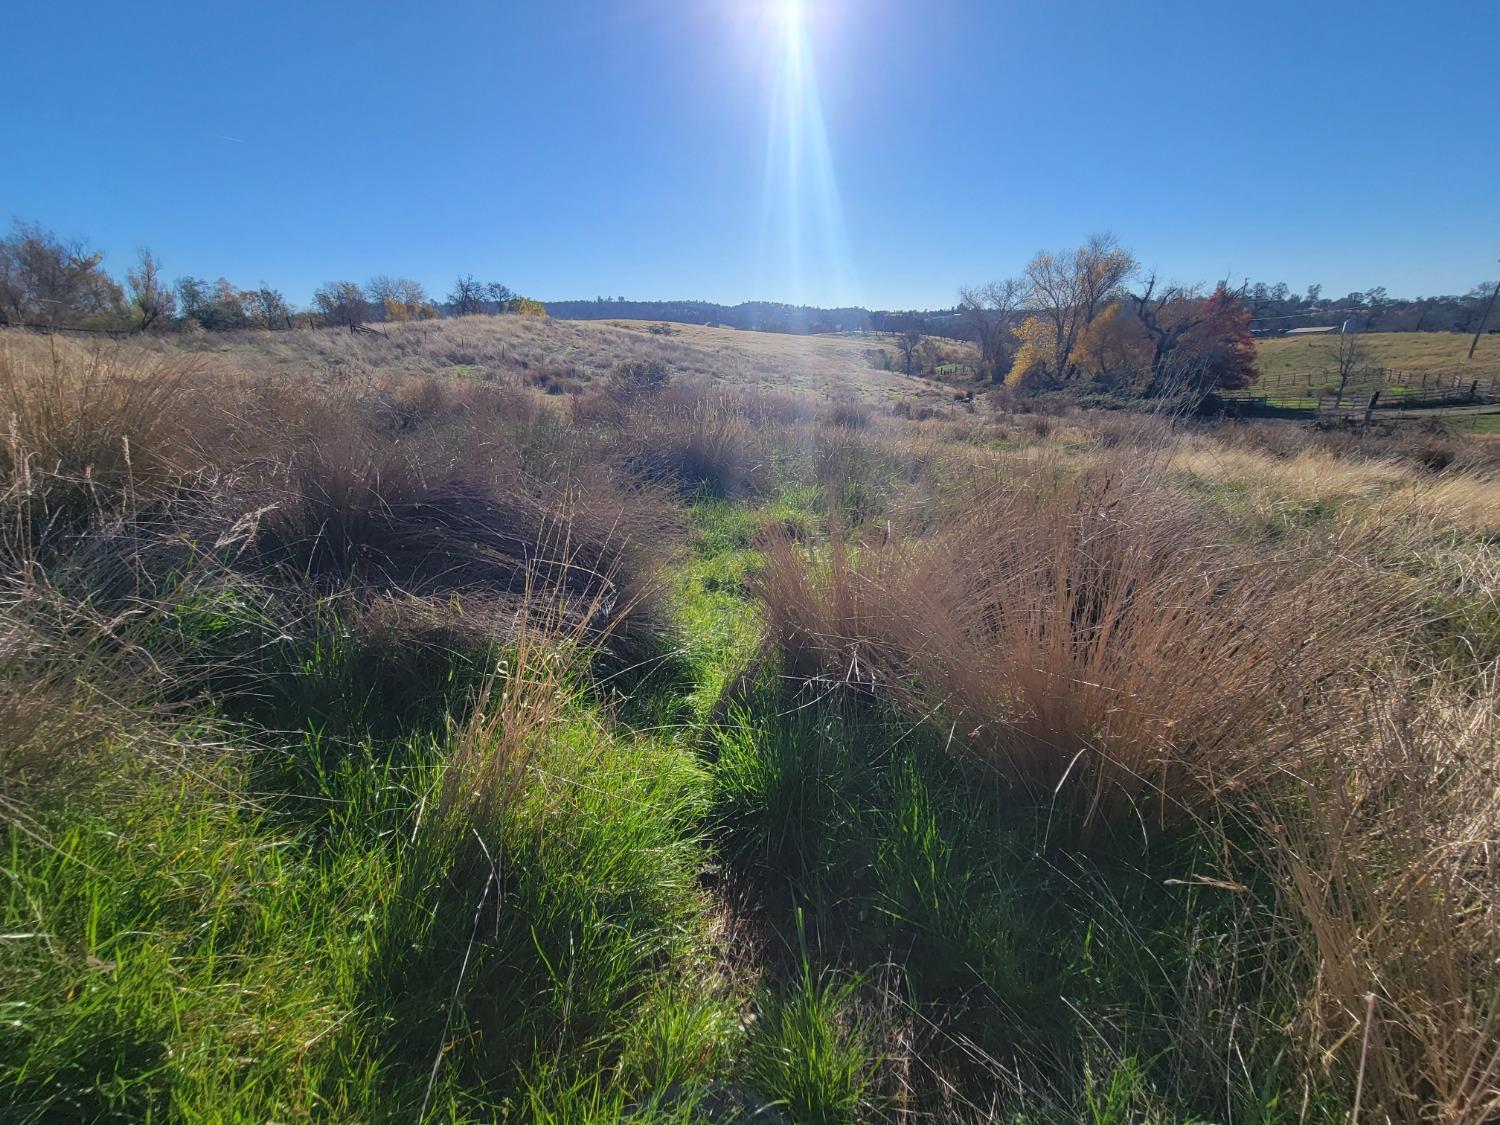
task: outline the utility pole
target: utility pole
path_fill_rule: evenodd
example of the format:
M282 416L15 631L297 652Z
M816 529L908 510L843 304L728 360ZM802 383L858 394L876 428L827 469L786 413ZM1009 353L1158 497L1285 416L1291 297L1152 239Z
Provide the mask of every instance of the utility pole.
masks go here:
M1477 327L1467 358L1472 359L1490 314L1494 307L1497 296L1500 296L1500 282L1497 282L1493 290L1489 301Z

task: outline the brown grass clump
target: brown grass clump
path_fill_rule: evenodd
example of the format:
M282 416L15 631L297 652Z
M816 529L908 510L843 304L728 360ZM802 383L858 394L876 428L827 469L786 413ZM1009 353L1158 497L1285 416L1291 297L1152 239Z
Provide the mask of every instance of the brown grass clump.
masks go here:
M81 482L98 489L147 488L173 476L187 460L186 420L179 409L186 387L196 371L191 365L168 366L119 359L101 350L85 352L55 343L48 363L9 347L0 349L0 410L3 414L5 442L0 447L0 471L18 476L32 470Z
M1296 762L1328 720L1327 701L1381 653L1383 608L1358 566L1345 560L1308 569L1286 559L1240 558L1214 540L1201 514L1150 477L1108 464L1079 473L1044 466L970 496L954 523L919 543L833 543L825 561L774 543L760 584L772 635L798 677L867 685L920 717L939 717L957 747L1032 800L1067 794L1087 821L1116 818L1133 805L1146 805L1154 816L1240 789Z
M8 347L0 350L0 480L3 484L7 548L13 557L29 552L50 535L73 530L98 512L163 496L204 461L191 435L186 391L194 372L191 368L168 369L158 365L116 361L101 351L84 352L64 344L51 352L49 362Z
M145 642L159 615L159 607L143 603L109 615L54 588L42 578L7 577L0 585L0 822L24 815L24 809L94 787L120 769L161 765L162 752L179 748L160 723L169 715L164 698L190 678L193 670ZM107 758L112 769L101 768Z
M473 588L508 590L518 581L537 542L531 532L539 514L524 509L518 498L455 475L431 477L401 450L369 451L358 446L329 444L298 457L287 469L285 483L260 519L255 548L265 564L289 577L327 588L352 583L419 594Z
M382 381L372 397L372 419L379 430L404 434L418 432L436 426L478 427L529 422L548 409L535 392L506 384L434 377Z
M587 441L559 451L565 417L532 391L470 381L427 379L338 387L281 379L228 379L212 385L192 366L141 365L125 350L88 352L62 344L53 363L25 340L17 355L0 355L0 404L9 411L7 437L0 452L0 531L13 564L40 568L113 611L191 587L204 564L262 583L291 606L329 597L356 616L379 599L450 599L461 596L476 609L513 602L528 581L570 606L603 601L616 625L615 643L647 644L667 626L656 600L655 573L676 542L673 506L663 494L593 461Z
M753 421L740 397L699 382L658 383L616 382L598 397L586 397L574 406L574 423L590 427L607 463L626 476L650 485L670 487L688 495L703 491L717 497L742 497L763 492L768 485L769 457L763 430Z
M861 431L870 425L873 417L873 412L869 405L846 392L833 395L825 406L819 411L818 420L823 424Z
M520 790L533 759L562 721L570 699L568 674L599 636L590 626L609 619L609 607L597 599L577 612L565 611L538 587L529 586L515 619L516 629L501 660L484 679L473 707L446 760L435 814L441 833L457 841L477 825L496 826Z
M243 563L278 576L280 581L327 592L347 589L371 595L423 598L463 596L480 604L512 604L531 587L570 607L595 606L591 612L600 623L628 615L636 619L616 637L642 643L665 627L655 577L670 552L675 519L660 495L619 485L598 469L580 469L569 482L555 484L524 476L506 457L486 464L480 450L461 460L462 470L444 458L430 465L402 448L329 443L298 455L273 484L269 500L258 512Z

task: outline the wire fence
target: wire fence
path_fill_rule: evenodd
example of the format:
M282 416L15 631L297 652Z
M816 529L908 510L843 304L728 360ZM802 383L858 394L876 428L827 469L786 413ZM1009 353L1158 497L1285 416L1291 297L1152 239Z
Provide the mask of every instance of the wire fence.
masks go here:
M1366 407L1375 398L1373 409L1410 409L1500 403L1500 376L1477 377L1465 372L1416 372L1382 368L1368 368L1352 374L1341 388L1338 377L1320 373L1266 375L1251 386L1240 390L1220 392L1219 397L1241 408L1316 412L1352 406Z
M98 336L115 339L125 339L137 334L134 330L126 329L103 328L24 322L0 323L0 327L4 327L24 330L44 335L67 335Z

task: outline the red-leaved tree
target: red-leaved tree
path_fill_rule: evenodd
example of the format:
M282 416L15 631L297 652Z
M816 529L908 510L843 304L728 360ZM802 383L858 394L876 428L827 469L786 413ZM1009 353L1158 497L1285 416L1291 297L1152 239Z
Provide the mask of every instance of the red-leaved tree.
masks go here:
M1199 297L1193 290L1171 287L1157 291L1154 275L1141 294L1131 295L1138 319L1152 346L1146 395L1174 394L1184 390L1204 391L1243 388L1258 378L1253 337L1249 331L1250 312L1222 281L1208 297Z
M1188 381L1197 390L1230 390L1244 388L1258 379L1255 343L1249 327L1251 314L1238 297L1221 282L1209 296L1203 300L1198 311L1198 323L1183 333L1178 349L1180 362L1186 360Z

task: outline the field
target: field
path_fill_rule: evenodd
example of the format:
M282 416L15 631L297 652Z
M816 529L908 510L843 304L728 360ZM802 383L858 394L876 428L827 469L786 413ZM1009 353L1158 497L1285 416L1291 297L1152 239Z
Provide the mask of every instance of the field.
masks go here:
M505 380L556 394L565 394L607 374L623 359L668 364L676 374L754 389L849 395L884 404L903 397L949 397L938 384L920 383L872 365L868 352L895 353L889 343L873 339L789 335L680 324L663 325L636 321L565 321L526 317L473 317L451 322L392 326L387 334L233 332L156 338L151 345L159 354L189 353L198 361L231 373L265 376L291 369L327 380L404 379L414 376L440 376L484 381Z
M1462 374L1467 379L1500 377L1500 336L1482 336L1473 361L1466 358L1472 339L1472 335L1444 332L1410 332L1390 333L1370 332L1361 337L1369 365L1393 371L1451 375ZM1304 378L1310 374L1315 377L1314 383L1325 382L1335 367L1328 356L1332 337L1315 336L1310 338L1284 337L1258 340L1256 346L1258 363L1263 379Z
M1127 412L1004 413L871 366L865 340L476 316L355 335L334 330L158 337L94 348L75 340L0 332L0 834L0 1119L8 1121L857 1122L1479 1122L1500 1115L1500 440L1418 424L1322 433L1289 422L1210 426Z

